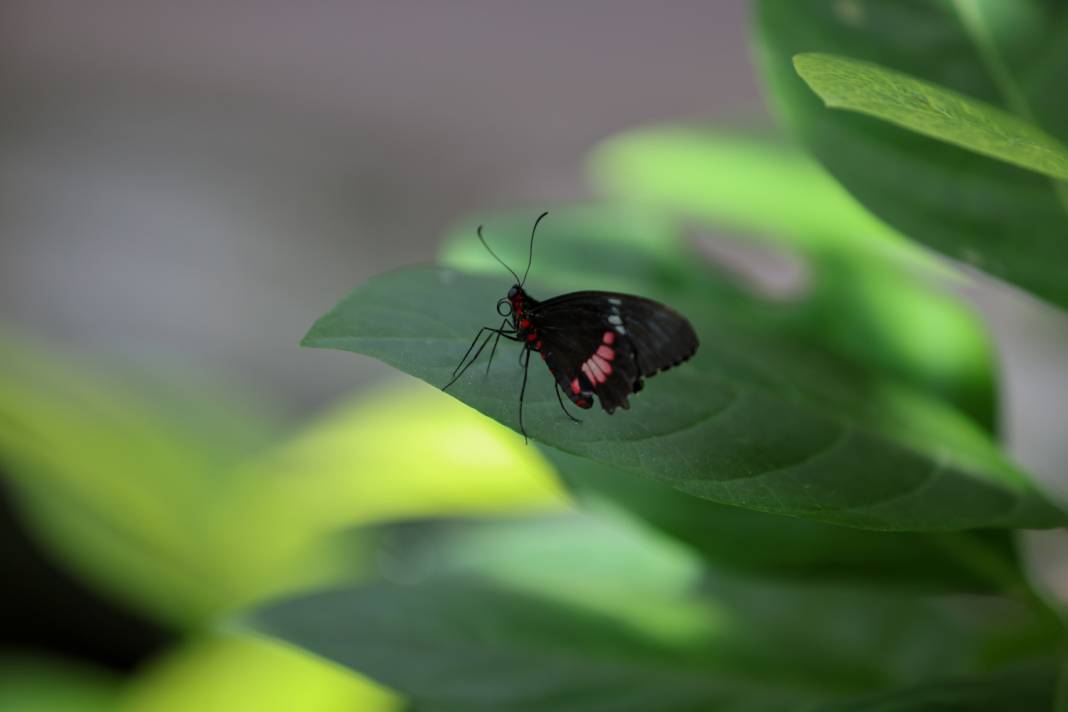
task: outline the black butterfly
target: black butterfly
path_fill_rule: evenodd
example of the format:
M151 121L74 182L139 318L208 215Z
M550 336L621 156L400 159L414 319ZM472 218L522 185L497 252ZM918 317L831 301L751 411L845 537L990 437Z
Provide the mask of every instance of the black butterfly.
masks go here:
M515 277L516 282L497 304L497 311L504 319L498 328L482 327L455 369L451 380L442 389L447 389L475 362L492 337L493 342L487 372L501 337L523 343L520 362L524 370L519 402L519 426L526 439L522 410L531 351L539 352L555 379L555 391L561 407L569 418L578 422L567 410L560 395L562 390L579 408L589 409L596 394L604 410L611 415L619 407L629 409L628 395L642 390L644 378L682 363L694 355L698 346L697 336L689 322L675 311L655 301L627 294L595 291L572 292L543 301L535 300L522 289L532 262L534 234L546 211L537 218L532 229L527 267L522 280L495 254L482 236L482 225L476 232L484 247ZM487 337L475 348L484 333Z

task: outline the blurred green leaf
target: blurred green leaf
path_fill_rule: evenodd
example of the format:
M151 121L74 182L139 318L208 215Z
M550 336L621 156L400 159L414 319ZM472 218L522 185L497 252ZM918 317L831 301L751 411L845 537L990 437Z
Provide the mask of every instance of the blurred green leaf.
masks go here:
M248 584L233 592L236 606L301 585L337 580L362 570L360 538L334 536L350 528L419 517L480 514L499 515L565 509L568 497L558 484L552 469L535 449L524 446L522 438L437 390L418 383L397 383L343 403L282 444L234 471L227 498L242 515L242 522L230 522L220 537L216 557L230 565L233 577ZM318 562L318 574L294 583L293 572L307 570ZM250 539L248 532L261 532Z
M536 450L524 446L521 438L443 393L418 382L399 382L341 403L276 448L245 464L238 480L245 489L238 498L261 510L262 519L302 530L336 531L340 528L434 515L509 514L564 508L568 499L557 483L552 469Z
M815 707L811 712L928 712L958 710L962 712L1002 712L1006 710L1058 710L1053 706L1055 682L1055 675L1047 668L1035 669L1028 668L1023 670L929 683L898 691L864 697L859 699Z
M857 251L914 266L934 267L934 262L886 225L872 216L812 159L795 146L775 136L762 132L707 125L661 125L627 131L611 137L597 146L588 159L593 181L601 188L628 199L665 207L706 221L776 240L804 251Z
M1062 3L1034 0L1009 3L978 0L908 0L846 0L830 3L819 0L761 0L757 7L757 35L765 78L779 113L836 178L873 213L907 235L950 256L1017 285L1061 307L1068 306L1068 281L1063 280L1063 265L1068 263L1068 193L1049 178L858 113L829 111L794 71L792 57L803 52L831 53L873 63L1002 108L1052 134L1056 140L1068 141L1068 125L1062 119L1068 107L1068 94L1062 91L1064 71L1068 70L1068 39L1056 31L1066 14Z
M110 712L117 709L119 680L107 672L71 662L35 656L13 655L9 653L0 658L0 712Z
M354 575L363 569L362 543L346 538L343 548L329 536L343 529L388 518L559 507L565 501L546 464L516 436L431 388L403 387L339 407L294 438L268 447L268 431L248 434L257 417L218 399L198 394L187 402L126 377L108 376L82 358L76 363L0 340L0 459L30 527L66 565L96 586L176 626L197 626L221 612L267 595Z
M217 609L225 602L229 564L211 558L213 546L208 521L219 505L220 474L265 443L270 432L257 415L214 400L162 399L162 389L129 370L119 374L86 358L68 360L5 336L0 338L0 460L29 526L66 565L89 581L170 622L184 625Z
M605 142L591 155L591 170L598 185L614 194L737 231L800 252L809 271L807 292L790 315L790 328L814 336L829 349L949 400L991 430L996 430L997 416L993 349L981 320L968 307L946 293L945 284L955 274L869 214L814 162L789 144L759 135L705 127L663 126L626 132Z
M719 504L680 493L666 485L548 448L543 449L579 501L595 511L607 510L635 515L701 555L714 568L725 568L774 579L816 580L828 583L839 582L889 589L990 591L1001 592L1023 585L1024 578L1017 562L1011 534L1003 530L930 533L875 532L846 528L806 519L780 516Z
M829 587L761 586L739 580L702 577L701 567L684 551L654 537L589 518L571 518L461 529L452 536L436 533L403 575L406 584L381 583L315 594L270 605L251 617L255 627L357 670L405 693L415 705L439 709L663 709L782 710L970 671L980 665L983 640L994 628L1016 624L1021 613L994 601L976 617L962 616L933 600L846 591Z
M1064 520L1005 459L975 423L939 401L839 359L781 327L790 306L762 303L702 266L664 233L627 237L635 228L607 213L600 229L587 242L588 216L572 222L566 212L553 215L538 238L537 262L530 291L537 298L550 293L546 284L559 285L556 290L613 287L667 301L693 320L704 345L691 363L656 378L641 394L632 410L610 417L595 408L577 426L561 415L548 371L534 363L524 409L529 435L562 451L667 482L686 493L728 504L874 529L946 530L984 526L1052 526ZM316 323L305 338L304 345L353 351L373 356L437 385L444 384L479 326L494 321L492 308L509 283L440 268L418 268L386 274L360 287ZM517 428L519 370L516 345L503 343L489 375L474 367L449 392L509 427ZM556 265L575 262L574 256L599 249L599 234L619 235L611 259L624 267L612 275L591 274L576 284L566 268L557 275ZM529 226L520 233L513 224L493 222L486 233L505 255L527 241ZM632 242L660 251L661 259L649 262ZM670 268L678 274L663 282L653 278Z
M792 58L796 71L830 108L850 110L876 117L930 137L1058 179L1068 179L1068 148L1038 128L1006 111L945 88L875 64L829 54L803 53Z
M340 669L309 654L267 640L232 636L217 636L192 640L148 665L124 688L120 710L125 712L230 712L246 710L260 712L351 712L382 712L402 709L401 701L391 693L373 682Z

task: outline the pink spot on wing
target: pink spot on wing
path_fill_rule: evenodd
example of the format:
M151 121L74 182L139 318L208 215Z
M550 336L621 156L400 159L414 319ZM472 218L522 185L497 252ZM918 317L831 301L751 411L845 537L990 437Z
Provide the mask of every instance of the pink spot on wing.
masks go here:
M602 345L597 348L596 354L606 360L610 361L614 359L615 355L614 349L608 346Z
M608 362L603 360L598 357L593 357L596 359L595 363L604 375L606 379L612 372L612 366Z
M606 331L603 335L602 339L605 344L610 345L614 343L616 335L613 331Z
M573 393L577 395L581 392L581 387L578 378L574 378L571 383L571 389Z
M587 360L585 365L588 366L593 375L591 379L598 383L605 383L606 377L601 369L597 357L592 357L591 359Z
M582 365L581 369L591 383L592 384L596 384L597 380L591 367L589 362L587 362Z

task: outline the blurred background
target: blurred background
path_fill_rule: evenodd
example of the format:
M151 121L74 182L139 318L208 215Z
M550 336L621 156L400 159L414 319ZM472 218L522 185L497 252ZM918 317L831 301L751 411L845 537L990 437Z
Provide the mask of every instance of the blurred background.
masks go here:
M147 359L203 364L273 395L298 412L388 372L367 360L298 350L297 343L312 321L357 283L388 268L432 260L444 226L476 209L542 206L585 195L584 156L598 140L625 128L662 119L716 116L767 120L749 58L746 2L678 2L655 8L643 3L536 4L393 2L326 3L299 8L287 3L95 3L92 11L73 3L8 2L3 5L0 44L6 106L3 119L3 233L0 297L7 320L68 342Z
M581 3L415 2L206 2L5 0L0 15L0 326L5 340L37 344L67 377L69 364L106 363L126 374L146 372L232 394L273 425L262 432L299 427L325 408L398 374L377 362L341 352L299 349L298 341L316 317L362 280L393 267L433 260L443 228L465 215L490 208L539 210L588 196L584 156L601 138L655 121L695 119L771 125L751 61L747 3L590 1ZM145 606L125 605L79 576L24 518L9 492L0 522L0 555L7 579L1 644L10 655L44 655L111 672L138 669L176 643L182 615L154 615ZM1061 365L1068 333L1065 321L1013 290L977 279L966 294L990 318L1001 353L1007 433L1015 456L1049 485L1068 491L1054 463L1068 461L1068 443L1048 426L1068 418L1068 377Z

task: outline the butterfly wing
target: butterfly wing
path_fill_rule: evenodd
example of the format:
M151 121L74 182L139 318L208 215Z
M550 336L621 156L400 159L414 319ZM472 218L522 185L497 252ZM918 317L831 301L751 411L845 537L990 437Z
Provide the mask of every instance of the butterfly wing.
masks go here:
M583 291L566 294L538 303L531 313L542 342L541 350L548 366L565 393L580 407L590 408L594 393L598 396L603 409L610 414L618 407L629 408L628 396L642 389L643 379L688 360L695 352L699 343L696 334L687 320L669 307L642 297L610 292Z

